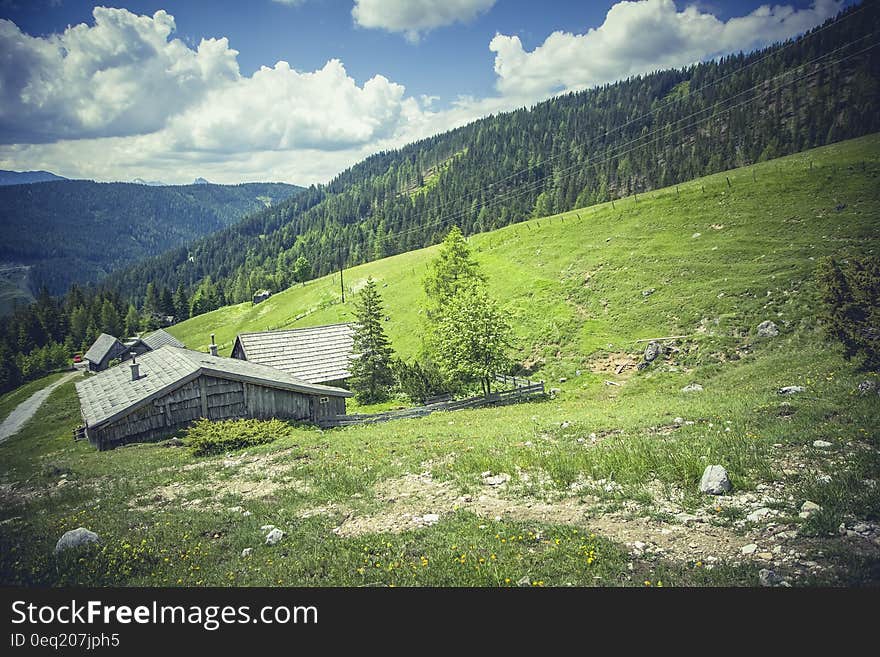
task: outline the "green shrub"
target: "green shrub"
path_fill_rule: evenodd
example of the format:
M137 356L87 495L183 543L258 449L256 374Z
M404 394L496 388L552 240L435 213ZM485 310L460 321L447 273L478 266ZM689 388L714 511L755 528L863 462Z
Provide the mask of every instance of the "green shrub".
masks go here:
M845 356L849 360L859 355L865 368L880 369L880 260L875 255L837 260L830 257L823 258L818 264L817 275L823 306L822 318L828 335L842 342Z
M408 363L402 360L395 360L392 365L392 369L397 381L398 388L412 401L418 403L424 403L428 398L449 392L455 392L454 387L443 374L438 366L429 360L421 362L417 360Z
M271 442L277 438L289 435L292 429L290 425L278 419L267 420L243 419L219 421L213 421L202 418L197 421L185 431L184 440L196 456L216 454Z

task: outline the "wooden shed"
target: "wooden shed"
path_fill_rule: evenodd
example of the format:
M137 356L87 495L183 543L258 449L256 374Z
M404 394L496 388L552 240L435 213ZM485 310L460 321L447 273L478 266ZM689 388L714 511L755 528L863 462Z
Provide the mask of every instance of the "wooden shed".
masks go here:
M341 323L314 327L239 334L233 346L231 357L279 369L309 383L342 384L350 375L350 363L353 357L353 340L355 324Z
M84 355L84 358L88 363L90 371L101 371L107 368L111 360L118 358L123 359L128 356L128 349L118 339L111 335L102 333L95 341Z
M278 418L316 423L320 420L345 413L345 399L353 394L341 388L310 384L282 371L254 363L211 355L171 346L164 346L136 358L129 364L121 364L76 384L87 437L92 445L102 450L127 443L157 440L171 435L199 418L218 420L236 418Z

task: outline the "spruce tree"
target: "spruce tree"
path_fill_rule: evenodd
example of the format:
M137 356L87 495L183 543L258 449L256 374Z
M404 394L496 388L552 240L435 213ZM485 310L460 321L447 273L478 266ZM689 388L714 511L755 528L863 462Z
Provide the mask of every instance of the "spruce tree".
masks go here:
M356 355L351 366L350 385L355 392L357 401L364 404L374 403L386 400L389 395L389 389L395 381L391 367L393 352L382 325L383 315L382 301L373 278L369 278L366 285L355 302L357 325L354 335L354 351Z
M461 231L457 226L453 226L441 245L439 254L432 263L424 282L424 287L428 297L428 314L429 318L435 317L441 313L443 308L459 289L476 281L483 281L484 277L479 270L479 266L473 259L468 246Z

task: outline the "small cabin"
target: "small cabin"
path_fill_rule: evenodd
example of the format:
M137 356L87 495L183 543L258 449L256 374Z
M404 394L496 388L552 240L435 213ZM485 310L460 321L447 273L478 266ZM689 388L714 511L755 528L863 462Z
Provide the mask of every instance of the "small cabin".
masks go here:
M256 292L253 296L253 304L255 305L260 303L268 299L272 294L270 290L265 289Z
M231 357L276 368L307 382L341 386L350 375L350 365L353 357L355 323L341 323L314 327L238 334L234 344Z
M101 451L128 443L153 441L168 437L200 418L219 420L239 418L281 419L315 423L327 418L345 414L345 399L354 393L340 388L310 384L282 371L266 366L166 345L99 373L76 384L86 436L91 444Z
M116 338L103 332L95 341L84 355L84 359L88 364L89 370L94 372L106 370L110 362L115 359L124 359L128 357L128 351L125 345Z

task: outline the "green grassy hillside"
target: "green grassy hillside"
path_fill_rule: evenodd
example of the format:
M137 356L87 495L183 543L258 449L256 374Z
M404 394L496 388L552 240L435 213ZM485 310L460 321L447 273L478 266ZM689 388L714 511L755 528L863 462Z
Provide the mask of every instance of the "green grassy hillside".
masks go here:
M818 327L813 269L818 256L876 249L880 217L878 135L703 179L639 198L520 225L471 238L477 257L517 327L519 357L560 390L545 401L330 430L297 426L271 443L215 457L195 457L190 449L144 443L101 453L69 437L81 418L72 382L58 388L30 424L0 447L0 567L3 584L355 586L380 585L556 586L735 585L876 585L880 580L880 410L876 391L859 392L859 384L879 377L844 360ZM237 331L349 320L350 304L339 304L338 277L286 291L257 306L232 306L172 328L191 348L206 348L212 330L228 347ZM404 356L418 352L422 273L433 251L429 248L346 271L347 284L356 288L368 274L382 281L393 345ZM615 366L642 350L637 338L687 335L666 344L677 349L641 373ZM102 542L84 554L52 554L60 534L81 525L99 533ZM724 464L733 483L732 493L717 497L699 493L700 478L707 464ZM778 324L779 337L757 338L754 326L768 318ZM285 532L278 545L265 544L270 523ZM804 386L798 395L779 395L780 386ZM691 382L704 386L700 393L681 390Z
M706 350L729 353L764 319L773 319L787 335L814 328L814 260L825 254L850 254L875 247L880 228L876 182L880 164L880 136L871 136L720 174L645 195L528 222L472 237L468 240L492 287L517 329L519 360L549 378L572 377L588 358L609 351L634 351L638 339L671 335L689 335L707 360ZM256 306L244 303L199 316L169 329L190 348L206 350L213 332L223 353L229 353L237 332L318 325L353 319L352 304L342 304L338 273L289 289ZM423 276L436 246L366 264L344 271L348 301L369 275L378 280L390 320L385 326L399 355L413 357L420 347Z

